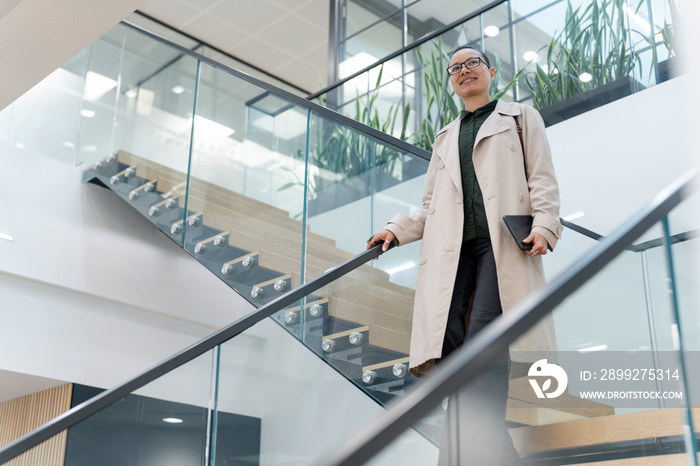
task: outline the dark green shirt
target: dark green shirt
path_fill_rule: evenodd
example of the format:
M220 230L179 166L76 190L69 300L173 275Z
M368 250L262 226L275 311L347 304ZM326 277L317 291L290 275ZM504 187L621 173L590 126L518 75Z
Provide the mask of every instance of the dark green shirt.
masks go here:
M486 216L483 197L475 173L472 159L475 140L478 132L482 125L495 109L497 101L493 101L472 112L463 110L460 115L461 122L459 138L459 150L461 169L463 192L464 222L463 241L479 237L490 238Z

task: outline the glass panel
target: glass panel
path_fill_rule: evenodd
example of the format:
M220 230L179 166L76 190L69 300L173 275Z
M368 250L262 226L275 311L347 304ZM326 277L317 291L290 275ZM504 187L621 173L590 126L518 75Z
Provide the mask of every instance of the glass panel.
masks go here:
M0 112L0 141L12 145L49 156L68 163L74 163L77 130L85 79L84 79L88 56L88 52L84 50Z
M125 26L118 25L90 47L89 63L83 105L77 156L79 161L89 165L118 150L156 161L168 160L169 167L181 170L186 166L191 125L189 121L193 107L196 61Z
M209 425L213 375L216 352L210 351L161 377L105 409L69 429L68 433L65 464L95 464L112 465L137 464L209 464L208 451ZM76 406L103 391L99 389L77 385L74 388L73 405ZM241 446L246 445L234 437L229 440Z
M303 347L276 323L268 319L260 322L252 328L221 346L217 400L217 413L228 412L246 416L259 422L259 456L253 455L246 459L252 464L319 464L329 445L341 441L380 415L384 410L355 386L360 383L360 374L363 358L357 357L350 361L322 356L327 362L322 362L321 336L325 333L322 328L308 331L317 333L312 352ZM215 420L217 442L213 448L218 452L230 442L232 435L252 435L237 431L225 435L220 431L222 422ZM330 301L330 309L336 307L337 298L331 293L320 290ZM338 333L340 325L326 324L325 331ZM337 346L334 354L340 358L349 351ZM333 290L349 292L354 291L338 284ZM216 464L237 464L229 461Z
M346 1L345 28L345 34L341 39L348 37L365 28L388 15L396 12L401 6L401 2L372 2L353 0ZM396 21L401 19L401 15L393 15L392 20Z
M304 178L307 116L306 110L211 66L203 64L197 102L187 203L186 219L172 224L173 231L185 230L185 249L255 305L262 305L300 284L302 265L302 215L304 207Z
M490 93L496 98L530 104L540 110L547 125L554 124L674 77L683 71L675 60L666 60L675 54L677 31L673 26L675 17L680 15L678 8L663 0L627 0L615 3L586 0L567 2L513 0L499 4L476 17L403 54L402 73L407 74L420 67L423 71L413 98L406 102L416 114L416 121L420 126L409 131L408 136L418 133L411 141L423 148L430 148L429 126L433 133L442 127L450 111L432 108L444 99L429 99L428 92L437 87L425 84L435 79L439 89L448 81L438 74L442 64L439 57L464 44L486 49L497 73ZM437 8L444 0L420 0L407 7L409 42L436 26L450 23L461 8L473 11L484 5L461 2L453 8ZM366 54L367 46L346 54L353 57L339 67L341 78L372 63L378 56ZM355 86L351 86L344 99L329 102L330 108L340 108L356 95ZM371 88L380 65L371 70L368 79ZM431 53L435 53L437 67L430 61ZM391 42L380 38L382 46ZM573 98L587 91L586 97ZM436 94L449 93L448 88ZM423 120L432 123L424 127ZM567 30L565 24L575 25ZM393 50L400 49L397 42ZM604 64L617 63L617 67Z
M469 1L457 0L422 0L413 4L406 8L408 20L408 43L433 32L459 19L471 14L491 2L484 0L473 0Z
M171 232L172 224L183 217L194 99L196 88L197 61L120 24L91 47L86 93L92 96L84 99L82 114L93 115L81 119L77 158L89 165L83 177L87 180L94 177L111 188L173 239L182 242L181 232ZM90 83L91 79L96 83L107 83L101 89ZM114 82L114 86L107 93L99 94Z
M700 395L700 326L700 272L698 265L700 261L700 227L696 213L700 202L700 191L690 196L671 213L668 218L670 235L671 255L673 264L675 299L677 305L678 331L678 341L674 342L683 350L685 368L687 372L687 379L688 389L690 393L686 403L693 415L695 433L698 429L698 421L697 414ZM664 281L665 288L660 296L670 307L671 297L668 293L669 282ZM666 249L662 246L654 249Z
M647 63L647 69L639 66L639 54L648 41L643 34L630 30L630 18L636 18L637 4L642 7L641 2L636 2L633 8L623 1L616 4L579 1L570 5L562 2L536 12L516 24L516 55L519 70L531 72L523 82L521 99L532 93L534 107L541 109L546 123L552 124L635 92L641 89L639 80L650 73L648 56L641 64ZM572 97L589 90L588 104L582 104L583 99L567 101ZM607 84L605 91L591 92ZM614 67L602 65L606 63L618 63ZM537 66L541 67L538 78L535 73ZM514 1L514 9L518 10L518 3ZM569 24L570 28L564 28L563 24ZM548 108L565 101L556 107Z
M508 90L506 94L502 95L508 85L513 79L515 71L511 46L511 31L508 20L508 4L504 3L485 12L482 16L482 20L484 43L484 48L495 71L494 79L490 89L492 98L508 101L514 101L513 89Z
M684 441L683 407L688 395L682 384L684 377L678 351L653 342L651 323L656 320L657 341L671 341L675 330L668 322L669 307L649 307L643 266L656 273L657 263L644 265L639 252L626 251L569 297L549 315L510 346L509 355L502 355L475 379L443 402L447 416L435 419L436 431L440 430L439 460L429 464L570 464L574 463L649 457L654 464L689 464ZM401 437L384 448L369 464L383 464L398 455L405 438ZM658 264L661 276L666 272L665 264ZM410 437L411 429L403 434Z
M402 37L402 17L399 13L348 39L344 44L344 52L341 58L339 68L339 77L347 76L402 48L403 44Z

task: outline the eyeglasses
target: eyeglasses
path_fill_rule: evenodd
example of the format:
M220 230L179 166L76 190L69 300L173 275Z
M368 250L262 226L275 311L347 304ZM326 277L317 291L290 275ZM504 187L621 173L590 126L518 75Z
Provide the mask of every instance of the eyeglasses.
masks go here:
M480 57L474 57L464 62L455 64L450 66L446 69L449 75L455 75L461 72L463 66L468 69L472 69L477 67L483 62L486 66L490 68L490 66L485 60Z

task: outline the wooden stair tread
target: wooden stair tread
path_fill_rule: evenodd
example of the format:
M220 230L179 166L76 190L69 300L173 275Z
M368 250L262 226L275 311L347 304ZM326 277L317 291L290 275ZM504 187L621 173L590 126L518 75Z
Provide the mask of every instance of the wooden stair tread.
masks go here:
M556 398L543 400L538 399L529 382L527 377L523 377L515 379L509 381L509 398L527 403L531 405L540 406L544 401L544 407L553 409L557 411L565 412L586 418L607 416L614 415L614 408L608 405L574 396L566 392Z
M290 218L288 212L232 191L228 191L204 181L194 178L190 180L188 205L189 211L200 210L196 207L203 205L213 206L217 205L229 211L234 207L241 213L245 214L250 218L264 218L268 221L291 227L301 223ZM124 163L137 165L137 176L147 179L158 178L158 192L163 193L169 192L175 188L179 199L179 207L184 208L184 200L186 176L182 173L136 156L120 152L119 161Z
M690 464L688 455L684 453L676 454L649 456L633 458L629 458L597 462L577 463L578 466L687 466ZM700 460L700 455L697 456Z
M506 419L510 422L518 424L531 426L544 425L571 421L585 419L583 416L540 406L510 398L509 397L506 414Z
M670 408L657 410L590 418L560 423L537 426L518 427L509 430L517 450L521 453L528 453L559 449L589 446L618 442L629 441L671 436L682 436L684 427L681 408ZM700 408L692 408L693 420L697 432L700 417Z
M221 230L227 230L236 227L242 230L255 234L261 232L270 232L279 235L288 235L297 236L301 239L302 229L300 223L293 229L273 224L257 218L252 218L235 211L220 212L210 209L204 210L203 224L211 228ZM335 241L326 237L313 233L307 228L307 240L314 243L316 242L335 247ZM346 254L352 256L350 252Z

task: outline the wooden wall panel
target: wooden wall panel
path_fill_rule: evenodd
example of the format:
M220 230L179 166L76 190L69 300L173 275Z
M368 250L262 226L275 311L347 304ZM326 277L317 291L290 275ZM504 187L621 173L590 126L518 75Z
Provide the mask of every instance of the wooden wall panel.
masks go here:
M0 404L0 446L5 445L70 409L72 390L72 384L67 384L5 402ZM67 431L64 431L4 465L11 466L64 466L64 461L67 436Z

